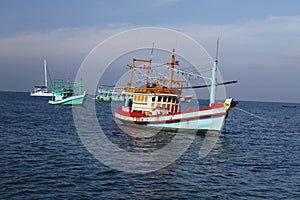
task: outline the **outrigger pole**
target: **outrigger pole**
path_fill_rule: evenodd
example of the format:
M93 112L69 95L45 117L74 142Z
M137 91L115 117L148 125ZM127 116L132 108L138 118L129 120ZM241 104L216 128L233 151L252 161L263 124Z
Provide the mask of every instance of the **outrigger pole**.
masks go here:
M211 87L210 83L209 85L204 85L192 86L182 87L182 89L193 89L202 88ZM221 83L217 83L217 85L215 86L224 85L231 84L239 82L236 80L233 81L229 81ZM177 89L176 87L175 89Z

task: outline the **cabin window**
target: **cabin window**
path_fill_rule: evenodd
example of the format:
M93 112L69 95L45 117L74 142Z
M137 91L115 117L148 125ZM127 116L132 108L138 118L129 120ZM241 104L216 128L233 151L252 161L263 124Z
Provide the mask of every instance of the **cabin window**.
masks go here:
M158 101L161 102L162 98L161 96L158 96Z
M141 99L141 97L139 95L137 98L137 101L140 101Z
M169 112L170 110L170 104L167 104L167 108Z
M167 101L167 97L163 97L163 102L166 102Z
M148 96L145 96L145 101L148 102Z
M168 97L168 102L171 102L172 98L170 97Z
M176 103L178 103L178 98L174 98L176 99Z
M144 101L144 96L141 96L141 101Z
M155 97L152 97L152 102L155 102Z

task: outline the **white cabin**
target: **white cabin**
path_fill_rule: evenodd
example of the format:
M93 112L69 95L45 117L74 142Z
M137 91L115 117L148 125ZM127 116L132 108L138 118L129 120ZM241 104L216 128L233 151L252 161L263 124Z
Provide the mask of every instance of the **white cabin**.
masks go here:
M147 116L161 114L167 114L179 112L179 104L180 104L178 95L172 94L153 94L133 93L133 98L128 100L126 105L125 106L124 111L128 111L128 106L131 111L131 112L140 113L142 113Z

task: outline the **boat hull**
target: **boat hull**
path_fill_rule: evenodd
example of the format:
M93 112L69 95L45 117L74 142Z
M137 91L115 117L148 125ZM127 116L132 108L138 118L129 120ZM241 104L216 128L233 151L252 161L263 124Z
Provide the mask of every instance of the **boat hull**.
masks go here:
M214 135L219 135L225 120L227 113L228 108L224 107L224 104L216 104L210 107L202 108L195 110L190 110L182 112L171 114L159 115L149 116L145 116L141 113L133 113L124 111L122 108L117 109L115 113L115 118L121 121L126 124L134 124L146 127L171 131L179 131L196 132L199 134Z
M83 95L72 96L61 100L57 100L53 101L54 100L49 100L49 104L54 105L71 106L82 106L84 102L86 95L87 94L83 94Z

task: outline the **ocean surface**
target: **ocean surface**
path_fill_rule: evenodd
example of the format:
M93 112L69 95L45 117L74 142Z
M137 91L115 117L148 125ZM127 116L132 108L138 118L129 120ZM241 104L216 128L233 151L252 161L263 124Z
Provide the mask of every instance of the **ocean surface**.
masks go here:
M132 173L117 170L105 165L88 150L80 138L73 120L72 108L48 105L48 99L43 97L30 97L28 93L0 92L0 199L266 199L300 199L300 104L292 104L257 102L240 102L237 107L259 116L251 115L236 109L232 109L221 134L207 156L199 157L199 151L205 139L203 136L196 136L187 150L176 160L163 168L147 173ZM174 133L161 133L146 142L126 136L115 127L110 104L96 102L97 117L107 136L113 143L126 150L131 151L136 148L143 152L161 148L169 143L174 138ZM296 107L283 107L283 105L296 105Z

